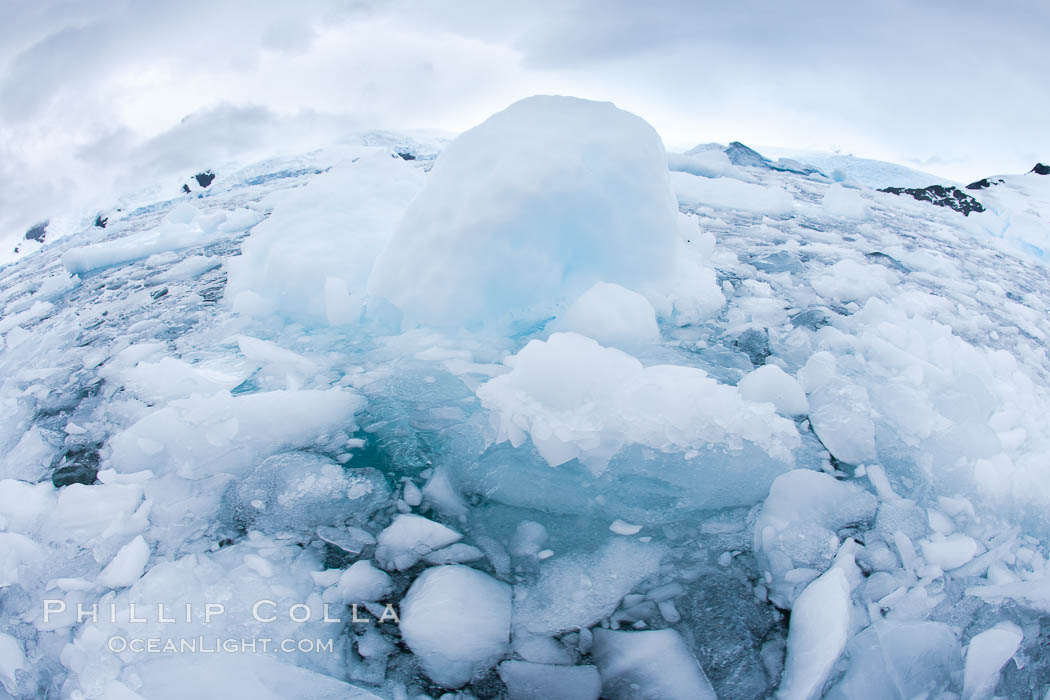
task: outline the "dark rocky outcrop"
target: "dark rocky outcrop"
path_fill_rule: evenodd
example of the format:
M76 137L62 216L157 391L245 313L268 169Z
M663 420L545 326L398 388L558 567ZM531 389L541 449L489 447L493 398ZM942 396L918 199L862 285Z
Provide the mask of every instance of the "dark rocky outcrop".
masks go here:
M24 236L26 240L32 240L43 243L45 239L47 227L50 220L46 220L33 226L28 230L26 232Z
M205 188L209 187L217 176L210 170L206 171L197 173L194 177L200 187Z
M781 158L776 162L771 161L753 149L737 141L730 143L725 152L732 164L739 166L764 168L780 172L790 172L803 175L820 174L820 171L815 168L805 165L794 160Z
M103 217L100 212L96 217L94 221L94 226L101 228L105 228L108 223L108 217Z
M983 179L976 181L965 186L966 189L971 190L978 190L985 189L1005 182L1002 178L991 180L988 178L983 178Z
M968 216L972 212L985 212L984 206L976 199L955 187L947 187L940 185L932 185L924 188L911 188L889 187L881 189L878 191L899 195L908 195L920 201L928 202L937 206L947 207Z
M1040 162L1035 165L1030 172L1040 175L1050 175L1050 166Z

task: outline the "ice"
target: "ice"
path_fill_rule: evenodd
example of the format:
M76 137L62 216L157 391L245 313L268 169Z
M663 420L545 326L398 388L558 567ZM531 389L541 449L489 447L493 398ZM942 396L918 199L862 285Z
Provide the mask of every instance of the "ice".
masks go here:
M602 687L601 678L595 666L567 666L531 663L526 661L509 660L499 664L499 676L507 687L507 700L598 700Z
M140 362L132 367L121 367L119 363L108 365L100 371L100 375L123 386L126 390L134 393L147 402L158 403L165 399L184 398L196 394L203 396L211 396L217 393L227 391L240 383L239 378L213 371L198 368L182 360L171 357L162 357L156 362Z
M675 267L677 209L671 192L664 149L658 134L643 120L608 103L553 96L536 96L517 102L451 142L438 159L421 194L413 202L376 263L369 285L370 293L387 299L402 311L407 322L454 326L516 320L541 321L561 304L573 300L597 282L615 283L636 291L660 286Z
M1014 623L1004 622L976 635L971 639L967 649L966 656L963 695L964 700L984 700L993 696L999 678L1000 671L1017 651L1024 637L1023 631Z
M121 548L96 579L98 584L111 588L119 588L129 586L141 577L147 565L150 555L150 548L142 536L138 535Z
M311 180L305 187L273 193L265 202L274 209L270 217L255 228L241 255L226 262L229 278L226 294L234 308L258 316L277 314L315 325L341 325L356 320L352 307L361 305L372 265L407 205L423 185L423 172L384 148L354 148L329 169Z
M212 242L221 234L233 231L242 231L256 224L262 217L254 212L235 212L228 216L224 212L217 218L201 217L197 209L191 205L184 203L172 209L164 223L151 231L68 250L62 257L62 262L69 273L78 274L142 259L168 251L175 251Z
M605 346L617 347L629 351L636 348L659 342L660 334L653 307L644 296L615 284L599 283L591 287L554 320L550 326L552 330L572 331L591 338Z
M338 581L334 587L325 592L323 597L326 602L334 602L348 604L381 601L393 591L393 584L389 575L373 566L369 561L359 560L342 572Z
M51 463L54 456L54 449L44 441L40 430L35 426L27 430L15 446L0 458L0 477L34 482L42 478L47 468Z
M223 262L221 257L200 255L188 257L173 265L165 272L155 277L156 282L176 282L188 280L221 266Z
M551 636L572 630L589 627L614 611L622 599L645 579L657 572L666 550L658 545L617 538L610 541L596 551L582 554L571 554L546 560L541 566L538 578L535 582L515 587L514 625L516 635Z
M673 153L668 154L669 170L676 171L710 178L723 177L729 177L746 181L750 181L749 177L732 163L726 154L724 149L717 144L707 144L714 147L706 148L703 144L683 154Z
M679 203L687 207L708 206L717 209L727 209L754 212L775 216L790 214L794 207L794 202L787 192L779 188L762 186L724 177L713 179L698 176L683 172L672 172L671 183Z
M139 691L142 697L151 700L183 700L188 697L211 698L252 698L260 700L380 700L381 696L361 687L272 658L223 654L215 657L192 655L147 661L139 667L138 676L143 684Z
M815 432L832 456L844 462L857 465L874 460L876 456L873 414L868 392L864 387L851 382L837 373L836 359L829 353L821 352L813 355L800 374L808 396L810 408L809 418Z
M460 565L430 567L415 579L400 605L400 626L402 637L415 656L419 658L425 672L433 681L446 688L461 687L491 668L505 653L508 647L511 621L511 590L509 586L475 569Z
M754 443L774 459L787 462L800 441L794 425L775 414L772 405L746 402L735 388L720 384L697 368L667 365L644 367L639 360L615 348L605 348L592 339L573 333L553 333L547 341L533 340L517 354L505 360L511 371L484 384L476 391L483 405L494 413L499 441L507 440L517 448L528 436L549 465L556 466L577 458L596 474L602 473L613 456L624 446L636 444L667 452L693 450L713 443L737 450L743 441Z
M787 644L787 659L776 697L786 700L808 700L819 696L833 666L845 647L849 636L850 615L852 607L850 597L851 588L846 574L838 567L829 570L807 586L794 602Z
M807 470L792 470L775 480L754 524L754 546L760 565L770 573L770 597L779 607L790 608L799 588L799 582L793 579L792 572L797 570L821 572L830 565L841 544L836 532L845 526L872 520L876 510L876 498L855 484L841 481L825 473Z
M19 692L16 672L23 670L26 662L24 650L18 640L6 633L0 633L0 685L9 693L13 695Z
M870 214L870 210L864 199L856 190L848 189L837 183L833 183L826 190L822 200L822 204L826 212L832 216L854 219L866 219Z
M227 394L174 400L111 438L107 446L109 453L105 463L122 472L131 472L149 468L158 473L174 471L185 477L193 478L217 471L242 475L258 460L280 450L315 446L334 431L354 431L353 415L364 403L352 392L339 389L293 391L282 390L233 397Z
M961 669L959 643L951 629L945 624L933 622L911 622L903 623L878 621L856 635L847 646L849 666L845 676L829 690L826 696L829 700L857 699L870 697L903 699L923 696L938 697L954 685Z
M384 506L390 497L390 489L383 475L375 469L365 468L345 469L330 459L304 452L290 452L269 457L248 475L233 482L223 497L223 518L240 527L257 529L269 533L285 531L312 532L317 526L328 526L349 520L360 525L365 523L375 511Z
M945 570L955 569L969 562L978 551L978 545L970 536L959 533L946 536L936 536L921 543L922 554L927 563L938 566Z
M430 667L465 671L461 697L595 695L593 665L603 636L673 628L690 652L675 669L700 668L724 699L827 693L827 698L1044 696L1050 676L1043 619L1050 609L1049 480L1050 273L1046 272L1050 177L1033 174L992 178L972 192L988 210L970 215L853 186L888 177L921 177L900 168L829 156L841 173L778 170L754 155L711 145L671 159L666 173L658 139L644 123L608 105L543 98L513 107L441 156L400 135L370 134L316 152L223 171L212 187L175 200L125 199L106 210L111 222L50 241L0 272L0 627L19 649L0 641L0 684L15 678L17 697L354 697L440 697L392 619L378 621L385 602L400 606L413 579L462 565L500 592L497 614L476 610L472 586L446 585L449 625L414 618L438 650L477 638L456 631L503 616L482 652ZM332 641L332 652L222 656L114 654L105 644L114 635ZM130 624L131 603L149 611L217 600L228 608L218 621ZM658 692L667 675L665 654L639 671L638 695ZM372 281L408 304L369 294L375 260L395 235L403 237ZM256 624L250 605L275 600L278 620ZM101 620L75 623L75 604L103 605ZM69 609L44 623L40 601L54 598ZM296 602L308 606L312 620L293 624L286 613ZM349 621L351 604L372 623Z
M740 394L747 401L772 403L783 416L794 416L808 414L809 405L804 391L798 381L786 373L777 365L764 365L744 376L737 385Z
M611 700L714 700L716 695L703 671L679 633L672 629L632 632L595 629L592 656L602 676L602 696Z
M459 541L462 537L461 534L441 524L418 515L402 514L395 517L393 523L381 532L377 539L376 558L387 570L406 570L416 564L423 556Z

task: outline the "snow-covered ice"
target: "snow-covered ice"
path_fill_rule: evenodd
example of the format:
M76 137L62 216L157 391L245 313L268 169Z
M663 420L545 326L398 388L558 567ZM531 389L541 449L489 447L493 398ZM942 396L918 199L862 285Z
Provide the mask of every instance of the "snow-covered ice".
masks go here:
M457 565L428 568L412 584L401 604L401 633L406 643L419 658L428 676L444 687L457 688L466 684L490 668L505 652L509 641L511 618L511 590L509 586L475 569Z
M110 224L56 237L0 272L0 695L18 697L178 697L425 698L456 688L473 698L720 697L1043 697L1050 686L1043 619L1050 610L1050 359L1049 176L1034 172L990 177L965 188L986 209L968 214L871 188L934 184L913 170L832 153L775 161L737 143L666 155L658 134L640 118L606 103L541 96L517 103L450 143L381 132L362 133L338 146L223 171L210 187L108 207ZM290 653L194 654L114 652L113 637L291 639ZM98 618L77 619L77 607L99 606ZM222 603L224 613L206 620L207 603Z

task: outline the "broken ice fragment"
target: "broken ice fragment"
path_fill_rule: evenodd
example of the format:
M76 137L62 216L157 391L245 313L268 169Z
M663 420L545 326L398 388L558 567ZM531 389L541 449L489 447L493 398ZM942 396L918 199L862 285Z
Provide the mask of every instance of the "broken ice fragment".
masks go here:
M511 614L511 590L509 586L477 570L460 565L430 567L415 579L401 603L400 610L400 628L403 639L420 661L426 674L438 684L448 688L460 688L490 668L505 654L509 641Z
M679 633L672 629L635 632L615 631L598 628L593 631L592 655L602 678L602 696L611 700L716 700L716 695L704 672Z

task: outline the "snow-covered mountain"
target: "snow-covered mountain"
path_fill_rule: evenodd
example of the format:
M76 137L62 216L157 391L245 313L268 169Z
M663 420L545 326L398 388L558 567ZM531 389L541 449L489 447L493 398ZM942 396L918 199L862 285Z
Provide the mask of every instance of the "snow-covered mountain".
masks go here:
M517 103L449 143L372 135L338 147L187 179L151 202L123 201L67 237L43 240L0 274L0 696L92 698L422 698L462 689L464 698L1041 697L1050 685L1045 617L1050 611L1050 400L1049 315L1050 177L1042 167L958 189L982 206L967 213L915 193L945 183L881 179L905 171L840 161L771 160L739 143L668 155L649 124L606 103L542 96Z

